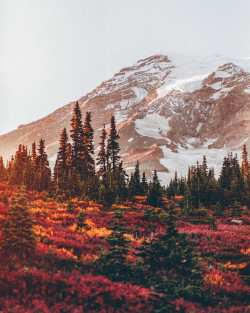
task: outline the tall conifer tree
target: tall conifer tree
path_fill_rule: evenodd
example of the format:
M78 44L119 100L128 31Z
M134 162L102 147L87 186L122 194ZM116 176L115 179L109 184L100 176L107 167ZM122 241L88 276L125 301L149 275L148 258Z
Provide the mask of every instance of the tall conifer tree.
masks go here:
M82 169L82 155L83 135L82 116L78 101L77 101L75 105L73 115L71 121L71 126L72 128L70 132L71 132L72 146L72 166L76 172L77 173L81 173Z
M108 167L110 170L111 168L114 173L119 166L119 162L120 158L119 153L120 149L119 145L118 140L120 137L117 132L116 127L115 117L113 115L111 118L111 124L109 137L108 141L107 154L107 159Z
M106 173L107 169L107 158L106 145L106 141L107 133L105 128L105 124L104 123L102 130L100 138L101 140L99 144L100 148L99 153L98 151L97 162L98 167L99 165L98 173L101 177L102 176Z

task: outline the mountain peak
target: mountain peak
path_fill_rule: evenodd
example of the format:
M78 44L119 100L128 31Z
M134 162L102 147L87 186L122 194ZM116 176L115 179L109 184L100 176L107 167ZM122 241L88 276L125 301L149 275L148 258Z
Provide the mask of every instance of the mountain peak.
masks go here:
M154 169L158 170L160 178L166 182L174 175L175 169L179 168L179 175L186 175L188 165L202 160L203 153L207 155L209 165L218 168L228 150L237 149L244 141L250 147L248 135L250 131L249 119L250 85L249 74L239 61L217 55L207 56L184 56L168 52L164 54L156 54L140 60L133 65L122 69L111 78L105 81L88 94L79 99L81 111L92 111L92 125L95 131L94 141L96 149L103 122L107 124L110 120L111 115L115 115L118 130L121 138L120 143L124 165L127 170L132 169L138 159L142 170L146 171L149 176ZM69 133L73 102L72 102L42 119L21 127L14 131L0 137L0 154L8 160L15 151L19 142L31 148L32 141L44 138L47 146L47 151L51 161L55 159L61 130L66 127Z

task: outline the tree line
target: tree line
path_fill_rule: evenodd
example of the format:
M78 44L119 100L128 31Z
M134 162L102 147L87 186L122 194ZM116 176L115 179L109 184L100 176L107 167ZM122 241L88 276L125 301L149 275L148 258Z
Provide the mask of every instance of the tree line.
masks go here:
M105 123L102 128L96 161L94 157L94 150L93 137L94 133L91 123L91 112L86 112L84 123L82 120L82 114L78 102L76 102L71 120L71 127L69 135L64 127L60 135L59 146L53 174L49 166L48 157L45 150L45 141L41 139L37 150L35 141L32 145L32 150L29 152L26 146L20 144L15 154L7 163L5 168L2 156L0 159L0 180L6 180L12 185L23 185L28 190L45 191L62 200L69 200L76 196L86 200L94 200L109 205L115 202L123 201L134 198L132 196L148 196L149 204L160 205L163 192L156 171L154 173L153 183L148 184L145 172L140 176L139 162L136 164L134 173L129 177L124 170L120 154L119 137L116 127L115 116L111 117L109 133L107 133Z
M145 173L140 174L139 162L135 165L135 169L129 177L124 170L120 154L119 137L114 116L112 115L108 134L104 123L102 128L96 161L94 157L93 130L91 123L91 112L86 112L84 123L82 119L82 114L78 102L76 102L71 120L70 135L64 127L60 135L59 148L53 174L51 172L45 148L45 142L42 138L37 149L35 141L30 152L26 146L20 144L15 154L5 166L2 157L0 157L0 180L6 180L12 185L24 185L27 190L45 191L62 200L69 200L76 196L86 200L94 200L107 205L133 199L134 196L147 196L147 203L153 206L163 206L162 198L164 194L170 199L178 195L184 197L181 205L182 213L187 216L193 216L197 214L204 214L204 207L215 207L217 216L221 216L226 208L230 208L234 216L240 216L242 206L250 207L250 168L246 146L243 144L242 157L242 164L240 165L237 155L230 154L224 158L220 175L216 180L213 168L208 168L205 155L202 162L190 167L186 177L178 178L177 173L166 188L161 186L156 170L154 173L152 182L148 183Z
M241 216L243 205L250 209L250 164L248 158L248 154L246 149L246 145L243 145L242 152L242 163L240 165L237 155L229 154L224 158L221 171L218 180L215 177L213 168L208 169L206 158L204 155L202 164L198 163L194 166L189 167L188 173L186 178L182 177L179 179L176 172L175 178L171 180L166 190L166 195L170 198L176 195L183 196L182 209L182 214L189 216L193 216L196 214L205 214L205 207L209 208L214 207L218 217L222 216L226 209L230 209L233 217Z

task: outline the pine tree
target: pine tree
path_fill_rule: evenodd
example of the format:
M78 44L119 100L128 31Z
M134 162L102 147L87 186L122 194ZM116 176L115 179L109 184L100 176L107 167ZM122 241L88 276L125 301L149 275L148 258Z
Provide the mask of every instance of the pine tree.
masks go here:
M120 221L123 216L118 207L115 211L114 216L114 222L112 228L112 233L108 236L107 241L109 248L108 252L102 254L95 262L94 266L98 274L103 275L113 281L126 281L131 280L131 269L127 262L126 257L128 253L129 249L129 240L125 238L124 233L126 232L122 226Z
M150 241L144 241L136 254L140 259L140 266L145 274L146 275L145 280L141 282L147 287L154 287L155 291L163 293L167 304L170 298L171 299L183 297L187 300L193 301L204 296L203 289L203 282L201 269L198 262L198 257L195 253L187 234L178 232L176 228L176 219L172 205L167 220L167 229L165 233L159 234Z
M119 153L120 149L118 141L119 137L120 138L117 132L116 128L115 117L113 116L112 115L111 120L110 132L109 136L107 148L107 162L109 171L111 168L114 173L119 166L119 162L120 158Z
M4 181L6 178L6 171L3 160L2 156L0 156L0 181Z
M148 184L146 176L146 174L147 173L143 172L141 184L143 189L143 195L146 195L148 190Z
M207 176L207 164L206 157L204 154L203 158L202 169L202 175L205 179Z
M45 140L41 139L39 142L38 153L36 160L36 167L35 186L36 190L40 191L47 190L49 188L51 180L51 171L49 165L47 154L45 151Z
M135 196L139 196L144 195L144 190L143 186L141 182L140 171L139 166L139 162L137 161L135 168L135 170L131 175L128 188L129 188L129 196L131 199Z
M97 162L98 167L99 165L98 173L101 177L106 174L107 168L107 158L106 145L106 141L107 133L105 128L105 124L104 123L102 130L100 138L101 140L99 144L100 148L99 153L98 151Z
M72 127L70 136L72 140L72 144L71 148L72 152L72 164L71 164L76 174L77 174L81 173L82 169L82 155L83 135L82 116L78 101L77 101L75 105L73 115L71 121L71 127Z
M31 158L34 165L36 164L36 156L37 158L36 149L36 145L35 140L32 144L32 149Z
M91 114L90 112L86 112L85 123L84 121L83 132L82 155L81 158L82 158L83 166L84 166L83 171L84 175L83 176L85 179L88 178L94 174L95 170L95 164L93 156L94 152L93 140L93 136L94 132L92 127L90 123L91 123Z
M56 165L57 182L57 186L59 190L64 191L67 187L68 181L67 183L69 169L68 168L67 161L68 153L67 155L68 143L68 137L67 133L66 128L63 128L63 129L60 136L60 140L59 142L60 144L57 156ZM56 178L55 176L54 179Z
M238 202L236 201L230 205L230 213L231 217L236 218L238 218L242 216L243 210L241 204Z
M135 167L134 176L134 183L135 181L134 190L134 194L135 196L139 196L143 195L143 186L142 188L140 173L139 162L138 160Z
M173 180L171 179L168 187L167 188L166 194L169 199L170 199L175 196L175 192L173 184Z
M244 180L246 183L249 179L250 173L250 167L248 159L248 154L246 149L246 145L244 143L242 150L242 160L241 171L243 175Z
M163 204L162 197L163 195L162 188L159 181L156 169L154 172L154 173L152 185L149 191L149 194L148 194L146 203L149 205L156 207L161 207Z
M31 255L35 248L36 242L35 238L35 234L33 230L33 220L28 207L27 203L27 199L23 191L12 198L9 213L4 223L2 230L2 248L6 254L10 257L14 257L14 256L22 258L26 256Z

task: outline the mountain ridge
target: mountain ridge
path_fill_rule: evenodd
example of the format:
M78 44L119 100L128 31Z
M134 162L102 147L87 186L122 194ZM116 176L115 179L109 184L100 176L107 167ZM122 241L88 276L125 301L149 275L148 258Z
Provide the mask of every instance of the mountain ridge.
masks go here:
M220 64L220 59L216 59L203 61L199 59L195 64L195 57L188 60L170 56L158 54L140 60L133 65L122 69L111 78L103 82L93 90L78 100L82 111L91 111L93 127L95 131L94 141L96 149L103 122L108 123L111 115L115 114L120 140L121 150L125 168L129 171L139 159L142 170L146 170L148 175L156 168L162 181L168 181L183 160L185 164L178 172L182 175L186 174L187 166L192 164L201 157L201 153L208 154L208 163L216 168L222 160L217 154L225 155L230 150L240 151L237 146L245 142L250 149L249 137L250 125L249 107L250 101L250 74L243 68L231 62ZM7 160L15 151L19 143L31 146L32 141L44 138L50 160L53 164L57 152L60 132L64 126L69 130L72 111L75 102L71 102L46 116L29 124L19 126L17 130L12 131L0 137L0 154ZM214 70L210 71L216 64L219 64Z

